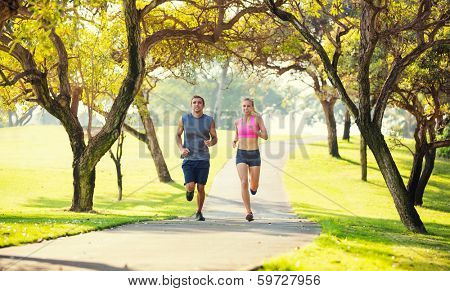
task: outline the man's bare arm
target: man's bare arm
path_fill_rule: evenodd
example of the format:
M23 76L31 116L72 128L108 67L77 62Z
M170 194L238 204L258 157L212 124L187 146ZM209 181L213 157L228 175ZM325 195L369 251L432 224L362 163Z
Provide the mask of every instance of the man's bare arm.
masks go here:
M210 130L211 140L207 141L207 146L211 146L215 145L218 141L217 133L215 128L215 124L214 119L211 124Z
M178 126L176 136L176 140L178 148L180 149L181 155L186 156L188 155L189 151L189 149L183 147L181 135L183 134L184 128L182 121L182 120L181 116L180 119L178 123Z

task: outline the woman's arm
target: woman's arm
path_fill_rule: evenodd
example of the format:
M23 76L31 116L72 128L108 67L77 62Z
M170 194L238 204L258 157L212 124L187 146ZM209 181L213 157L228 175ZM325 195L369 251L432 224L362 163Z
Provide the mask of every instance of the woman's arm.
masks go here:
M235 121L235 136L232 144L233 148L235 148L239 140L238 137L237 121Z
M258 116L257 120L258 126L259 124L260 131L257 132L258 136L265 140L269 139L268 138L268 135L267 130L264 124L264 122L261 116Z

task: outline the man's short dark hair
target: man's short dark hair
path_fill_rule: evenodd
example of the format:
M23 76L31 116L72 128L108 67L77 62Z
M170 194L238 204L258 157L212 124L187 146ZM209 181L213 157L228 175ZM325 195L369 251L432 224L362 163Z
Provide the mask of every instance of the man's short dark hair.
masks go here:
M192 105L192 100L196 98L198 98L202 100L203 105L205 105L205 100L203 99L204 98L198 95L194 95L191 99L191 103Z

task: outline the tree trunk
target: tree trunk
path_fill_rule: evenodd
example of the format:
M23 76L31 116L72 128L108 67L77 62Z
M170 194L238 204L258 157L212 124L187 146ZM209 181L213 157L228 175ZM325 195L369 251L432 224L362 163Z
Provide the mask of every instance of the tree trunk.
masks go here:
M124 132L122 131L117 141L116 156L111 149L109 150L110 156L114 163L116 168L117 179L118 189L118 201L122 201L122 179L123 175L121 173L121 161L123 150Z
M413 161L410 175L407 186L407 189L411 196L415 196L420 177L421 177L423 165L423 160L426 153L426 123L418 118L416 118L417 124L416 128L414 132L415 146L415 151L413 155Z
M360 140L360 156L361 174L361 180L366 181L367 181L367 145L362 134L361 133Z
M414 154L413 158L413 162L407 186L408 193L409 192L413 194L415 193L418 185L422 170L424 154L419 148Z
M350 135L351 119L350 112L347 108L345 114L344 130L343 135L343 140L351 141L350 140Z
M148 109L145 101L145 97L141 93L136 96L135 103L138 109L139 114L145 130L147 138L146 143L154 162L160 182L164 182L165 183L173 181L171 177L163 155L161 150L159 144L153 122Z
M31 121L34 110L37 108L37 105L35 105L31 107L17 120L17 125L19 126L23 126L27 124Z
M424 191L433 171L436 154L436 149L433 149L428 151L425 155L425 165L417 185L416 190L414 194L414 205L422 206L423 204L423 197Z
M13 121L14 115L16 120L17 120L17 115L14 111L10 110L8 110L8 121L9 127L11 127L15 126L15 122Z
M116 165L117 175L118 188L119 192L118 197L118 201L121 201L122 199L122 193L123 189L122 184L122 177L123 177L121 173L121 169L120 165Z
M422 222L418 213L414 206L414 195L411 195L407 190L404 184L403 180L386 143L383 136L378 128L372 128L376 125L370 125L367 127L359 126L360 130L367 144L370 148L375 158L388 188L393 198L395 206L403 224L411 231L419 233L426 233L426 229Z
M122 179L123 175L121 173L121 165L120 160L117 160L113 159L116 167L117 178L118 190L118 201L121 201L122 199Z
M327 127L328 135L328 142L329 154L333 157L340 158L338 147L337 136L336 123L333 110L335 103L335 99L331 101L322 100L319 102L321 102L325 117Z
M70 109L73 115L75 116L79 115L78 114L79 101L82 94L83 90L82 88L77 86L77 87L74 88L72 93L72 97Z
M84 141L84 136L82 128L81 127L77 130L78 134L74 133L73 134L69 133L73 154L73 161L72 165L73 169L73 182L74 190L72 202L71 211L82 212L86 212L92 210L93 195L95 186L95 169L92 171L86 171L81 163L83 154L86 147Z
M223 91L225 86L227 74L229 66L230 60L231 59L227 58L224 64L223 64L218 84L218 89L217 96L214 108L214 114L213 112L215 123L216 121L216 126L218 126L220 122L221 109L222 107Z
M93 116L92 111L92 100L91 102L89 97L88 98L87 106L88 112L88 118L87 133L89 141L91 138L92 140L92 120ZM87 95L89 96L89 94Z
M74 170L74 188L75 190L73 198L72 206L70 210L77 212L88 212L92 210L93 204L93 198L95 186L95 176L96 178L95 168L89 171L80 165L78 165ZM78 173L75 173L76 169Z

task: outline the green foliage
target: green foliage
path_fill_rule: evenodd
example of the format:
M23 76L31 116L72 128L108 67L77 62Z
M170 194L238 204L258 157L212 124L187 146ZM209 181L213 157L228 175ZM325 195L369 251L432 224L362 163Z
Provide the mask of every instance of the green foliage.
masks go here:
M445 158L450 159L450 147L443 147L437 149L437 156ZM450 139L450 124L448 124L444 129L441 135L438 135L438 140L446 140Z

